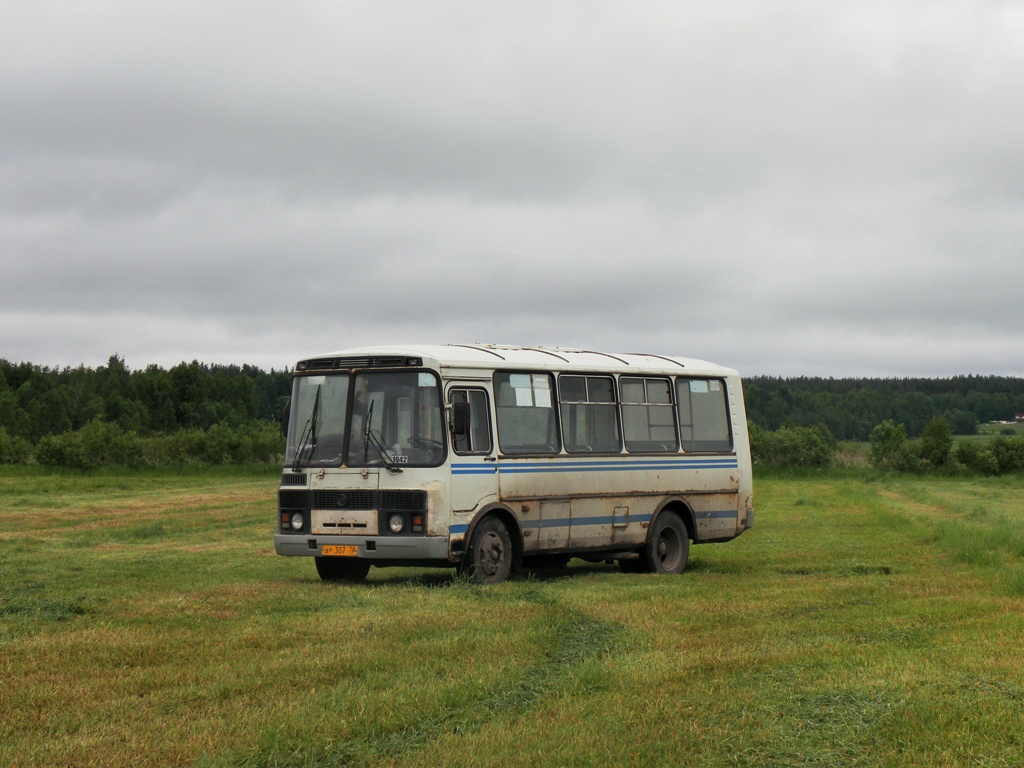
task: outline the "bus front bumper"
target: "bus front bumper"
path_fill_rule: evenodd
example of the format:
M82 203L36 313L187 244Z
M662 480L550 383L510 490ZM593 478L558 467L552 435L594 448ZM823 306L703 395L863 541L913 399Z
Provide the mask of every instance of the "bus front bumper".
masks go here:
M444 562L451 562L449 558L449 538L419 536L373 537L325 535L303 535L275 534L274 539L275 552L279 555L290 556L322 556L324 545L357 546L356 557L373 561Z

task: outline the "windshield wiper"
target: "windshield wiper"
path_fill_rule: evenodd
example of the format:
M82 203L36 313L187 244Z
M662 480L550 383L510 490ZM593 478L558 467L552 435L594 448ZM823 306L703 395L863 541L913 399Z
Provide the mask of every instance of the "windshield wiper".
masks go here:
M311 413L301 433L298 447L296 451L293 471L299 471L302 461L302 455L308 445L310 450L309 455L309 460L312 460L316 453L317 449L317 421L319 417L320 400L321 392L321 384L317 388Z
M369 448L372 446L389 473L394 474L402 473L402 469L397 465L391 457L389 449L381 436L372 429L372 420L374 401L371 399L364 430L364 453L363 464L366 465L367 461Z

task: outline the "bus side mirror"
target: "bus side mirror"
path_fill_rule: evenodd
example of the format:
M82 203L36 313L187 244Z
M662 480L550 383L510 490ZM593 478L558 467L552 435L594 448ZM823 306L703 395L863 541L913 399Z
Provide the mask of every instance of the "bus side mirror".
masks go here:
M290 417L290 405L291 401L289 397L283 403L280 415L280 425L282 436L287 438L288 429Z
M464 437L468 435L470 424L470 407L468 402L464 401L457 401L452 404L452 432L457 437Z

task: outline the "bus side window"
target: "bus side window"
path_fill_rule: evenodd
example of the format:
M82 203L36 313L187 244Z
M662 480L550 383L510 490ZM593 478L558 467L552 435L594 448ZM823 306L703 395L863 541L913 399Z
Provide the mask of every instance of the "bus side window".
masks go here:
M566 451L570 453L620 453L621 443L615 395L614 381L611 376L564 375L559 376L559 396L563 441Z
M678 449L670 383L667 379L621 376L620 382L623 422L626 450L632 452L674 452Z
M453 434L453 446L456 453L463 454L489 454L492 449L492 444L490 428L490 414L487 393L481 389L452 389L450 393L450 401L453 405L457 403L465 403L468 410L468 423L466 432Z
M692 379L680 378L676 380L677 401L683 449L687 451L726 452L732 450L732 439L726 393L726 386L724 381L717 379Z
M502 452L510 454L537 454L546 455L559 453L559 441L553 395L552 378L549 374L524 372L495 372L494 379L498 441Z

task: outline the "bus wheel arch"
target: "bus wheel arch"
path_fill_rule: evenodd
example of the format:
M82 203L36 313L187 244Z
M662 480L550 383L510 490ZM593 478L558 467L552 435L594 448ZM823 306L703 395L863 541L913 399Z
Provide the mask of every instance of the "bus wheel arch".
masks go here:
M652 521L652 526L657 517L666 512L674 512L682 521L690 541L696 542L696 518L688 503L683 499L678 497L674 497L664 501L660 506Z
M684 571L688 563L690 542L695 539L695 522L691 511L685 503L679 500L674 500L663 505L652 521L640 559L647 571L660 574L678 574Z
M481 513L467 532L467 547L462 560L458 567L458 572L479 583L499 583L518 574L521 566L523 549L523 539L519 524L514 515L505 507L495 507Z

